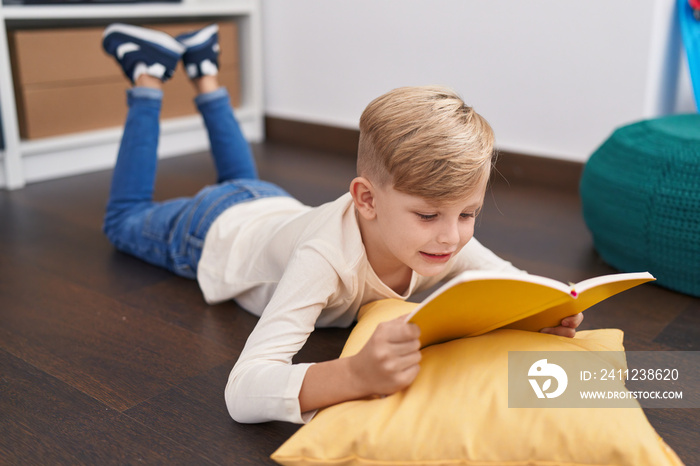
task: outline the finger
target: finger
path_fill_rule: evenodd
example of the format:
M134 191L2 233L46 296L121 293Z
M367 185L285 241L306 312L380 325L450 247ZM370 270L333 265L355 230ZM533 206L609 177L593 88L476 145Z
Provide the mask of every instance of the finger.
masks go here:
M571 316L567 317L563 319L561 325L567 327L574 329L578 327L582 322L584 317L583 313L578 313L578 314Z
M420 365L414 365L407 368L395 376L390 383L379 390L379 393L383 395L390 395L406 388L412 384L416 378L420 370Z
M388 329L393 329L408 325L406 318L407 314L385 321L378 323L377 329L381 328Z
M544 328L540 330L540 333L552 334L554 335L572 338L574 337L576 333L575 329L561 326L557 327L551 328Z
M417 363L408 365L398 374L396 379L401 388L405 388L413 382L417 376L420 370L420 365Z
M380 362L378 366L384 376L389 377L393 379L400 378L405 371L415 366L418 366L422 357L420 352L412 352L401 356L395 355Z
M404 341L391 344L391 350L393 354L400 357L401 356L409 355L415 353L420 354L420 341L417 339L413 339Z
M414 366L418 366L422 358L422 354L418 351L414 352L408 353L400 358L401 366L405 370L410 368Z
M388 340L391 343L399 343L412 340L417 340L420 335L420 329L416 324L403 322L393 322Z
M410 385L414 381L418 374L420 370L419 364L415 364L406 368L403 372L404 381L406 386Z

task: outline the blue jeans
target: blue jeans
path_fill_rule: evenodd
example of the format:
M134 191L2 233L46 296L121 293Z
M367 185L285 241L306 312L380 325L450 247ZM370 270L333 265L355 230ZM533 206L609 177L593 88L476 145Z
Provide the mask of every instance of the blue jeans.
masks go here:
M285 191L273 184L259 180L250 148L242 133L234 116L227 91L223 88L197 97L195 102L205 121L218 178L216 185L206 187L193 197L157 202L152 200L156 173L162 91L148 88L133 88L128 91L127 98L129 109L114 171L103 227L106 236L119 250L188 278L196 278L196 272L206 234L214 221L222 212L232 205L264 197L289 196Z

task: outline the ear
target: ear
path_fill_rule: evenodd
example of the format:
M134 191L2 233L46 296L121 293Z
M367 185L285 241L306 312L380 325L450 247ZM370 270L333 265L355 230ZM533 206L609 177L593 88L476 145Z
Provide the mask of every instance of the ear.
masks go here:
M361 177L357 177L350 183L350 192L353 198L355 208L362 217L367 220L373 220L376 216L376 204L375 189L371 182L367 178Z

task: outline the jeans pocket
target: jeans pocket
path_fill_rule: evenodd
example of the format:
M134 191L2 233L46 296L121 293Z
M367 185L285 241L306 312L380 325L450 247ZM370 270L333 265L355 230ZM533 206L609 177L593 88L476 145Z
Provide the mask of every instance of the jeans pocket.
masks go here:
M179 198L168 201L157 203L150 208L144 220L142 233L144 237L158 241L169 241L177 222L190 200L185 198Z
M179 275L187 278L196 279L196 274L197 266L201 257L204 241L195 236L186 234L176 251L171 253L173 266L172 267L174 272Z

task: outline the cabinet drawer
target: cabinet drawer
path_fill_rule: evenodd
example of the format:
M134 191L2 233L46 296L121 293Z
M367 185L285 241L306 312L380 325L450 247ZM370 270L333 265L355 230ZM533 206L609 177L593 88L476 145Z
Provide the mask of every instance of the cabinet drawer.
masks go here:
M124 90L131 86L115 61L103 51L101 43L104 26L29 30L14 30L9 32L10 47L21 137L25 139L41 138L123 125L127 110ZM233 21L220 22L219 38L221 45L219 81L229 89L234 106L240 106L240 89L237 28ZM173 78L165 83L162 117L169 118L197 114L192 100L196 94L180 62ZM146 25L174 35L201 28L210 23L181 22L169 24Z

